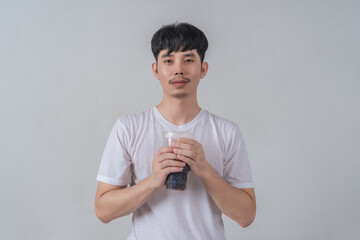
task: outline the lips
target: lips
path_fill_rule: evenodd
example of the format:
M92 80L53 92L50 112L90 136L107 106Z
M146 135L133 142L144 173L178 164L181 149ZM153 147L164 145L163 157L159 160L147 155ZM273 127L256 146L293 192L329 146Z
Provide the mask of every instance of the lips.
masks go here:
M176 87L183 87L188 83L185 81L181 81L177 82L172 82L172 86L173 85Z
M186 85L190 80L185 78L180 78L182 79L173 79L168 82L176 87L182 87Z

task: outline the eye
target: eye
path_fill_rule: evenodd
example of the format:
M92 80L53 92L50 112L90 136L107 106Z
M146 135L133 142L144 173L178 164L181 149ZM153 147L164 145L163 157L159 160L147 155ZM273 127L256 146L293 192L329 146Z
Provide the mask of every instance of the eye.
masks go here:
M168 59L165 59L164 62L165 63L170 64L168 63L172 63L172 60Z
M194 62L194 60L192 59L186 59L185 62L190 63L190 62Z

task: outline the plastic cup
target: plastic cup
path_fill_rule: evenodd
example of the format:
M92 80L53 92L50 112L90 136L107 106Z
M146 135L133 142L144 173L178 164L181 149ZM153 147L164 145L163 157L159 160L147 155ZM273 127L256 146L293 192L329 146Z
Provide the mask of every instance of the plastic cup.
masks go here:
M165 184L167 189L178 190L186 190L188 172L190 171L190 167L187 163L184 167L182 172L180 172L170 173L167 177ZM164 146L172 146L172 143L180 138L189 138L194 139L194 135L192 133L176 132L167 132L163 134L164 144Z

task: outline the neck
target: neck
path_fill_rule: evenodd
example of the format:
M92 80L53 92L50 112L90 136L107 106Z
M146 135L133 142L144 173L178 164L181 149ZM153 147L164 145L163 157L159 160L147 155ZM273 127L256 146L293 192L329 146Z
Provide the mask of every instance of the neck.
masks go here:
M193 98L189 98L185 97L184 99L168 98L163 98L163 99L157 107L158 111L170 122L176 125L183 125L189 122L195 118L200 111L201 109L198 104L197 101L196 96Z

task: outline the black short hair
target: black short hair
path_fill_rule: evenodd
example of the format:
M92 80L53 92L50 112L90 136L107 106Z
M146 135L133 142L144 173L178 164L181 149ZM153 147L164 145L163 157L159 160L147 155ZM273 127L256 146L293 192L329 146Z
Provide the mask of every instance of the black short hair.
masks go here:
M175 52L180 51L178 50L184 51L196 49L199 55L202 63L205 57L205 53L208 47L208 42L206 37L204 33L193 25L186 23L175 23L173 24L165 25L160 28L153 36L151 41L151 45L152 51L157 62L159 53L164 49L168 49L168 53Z

